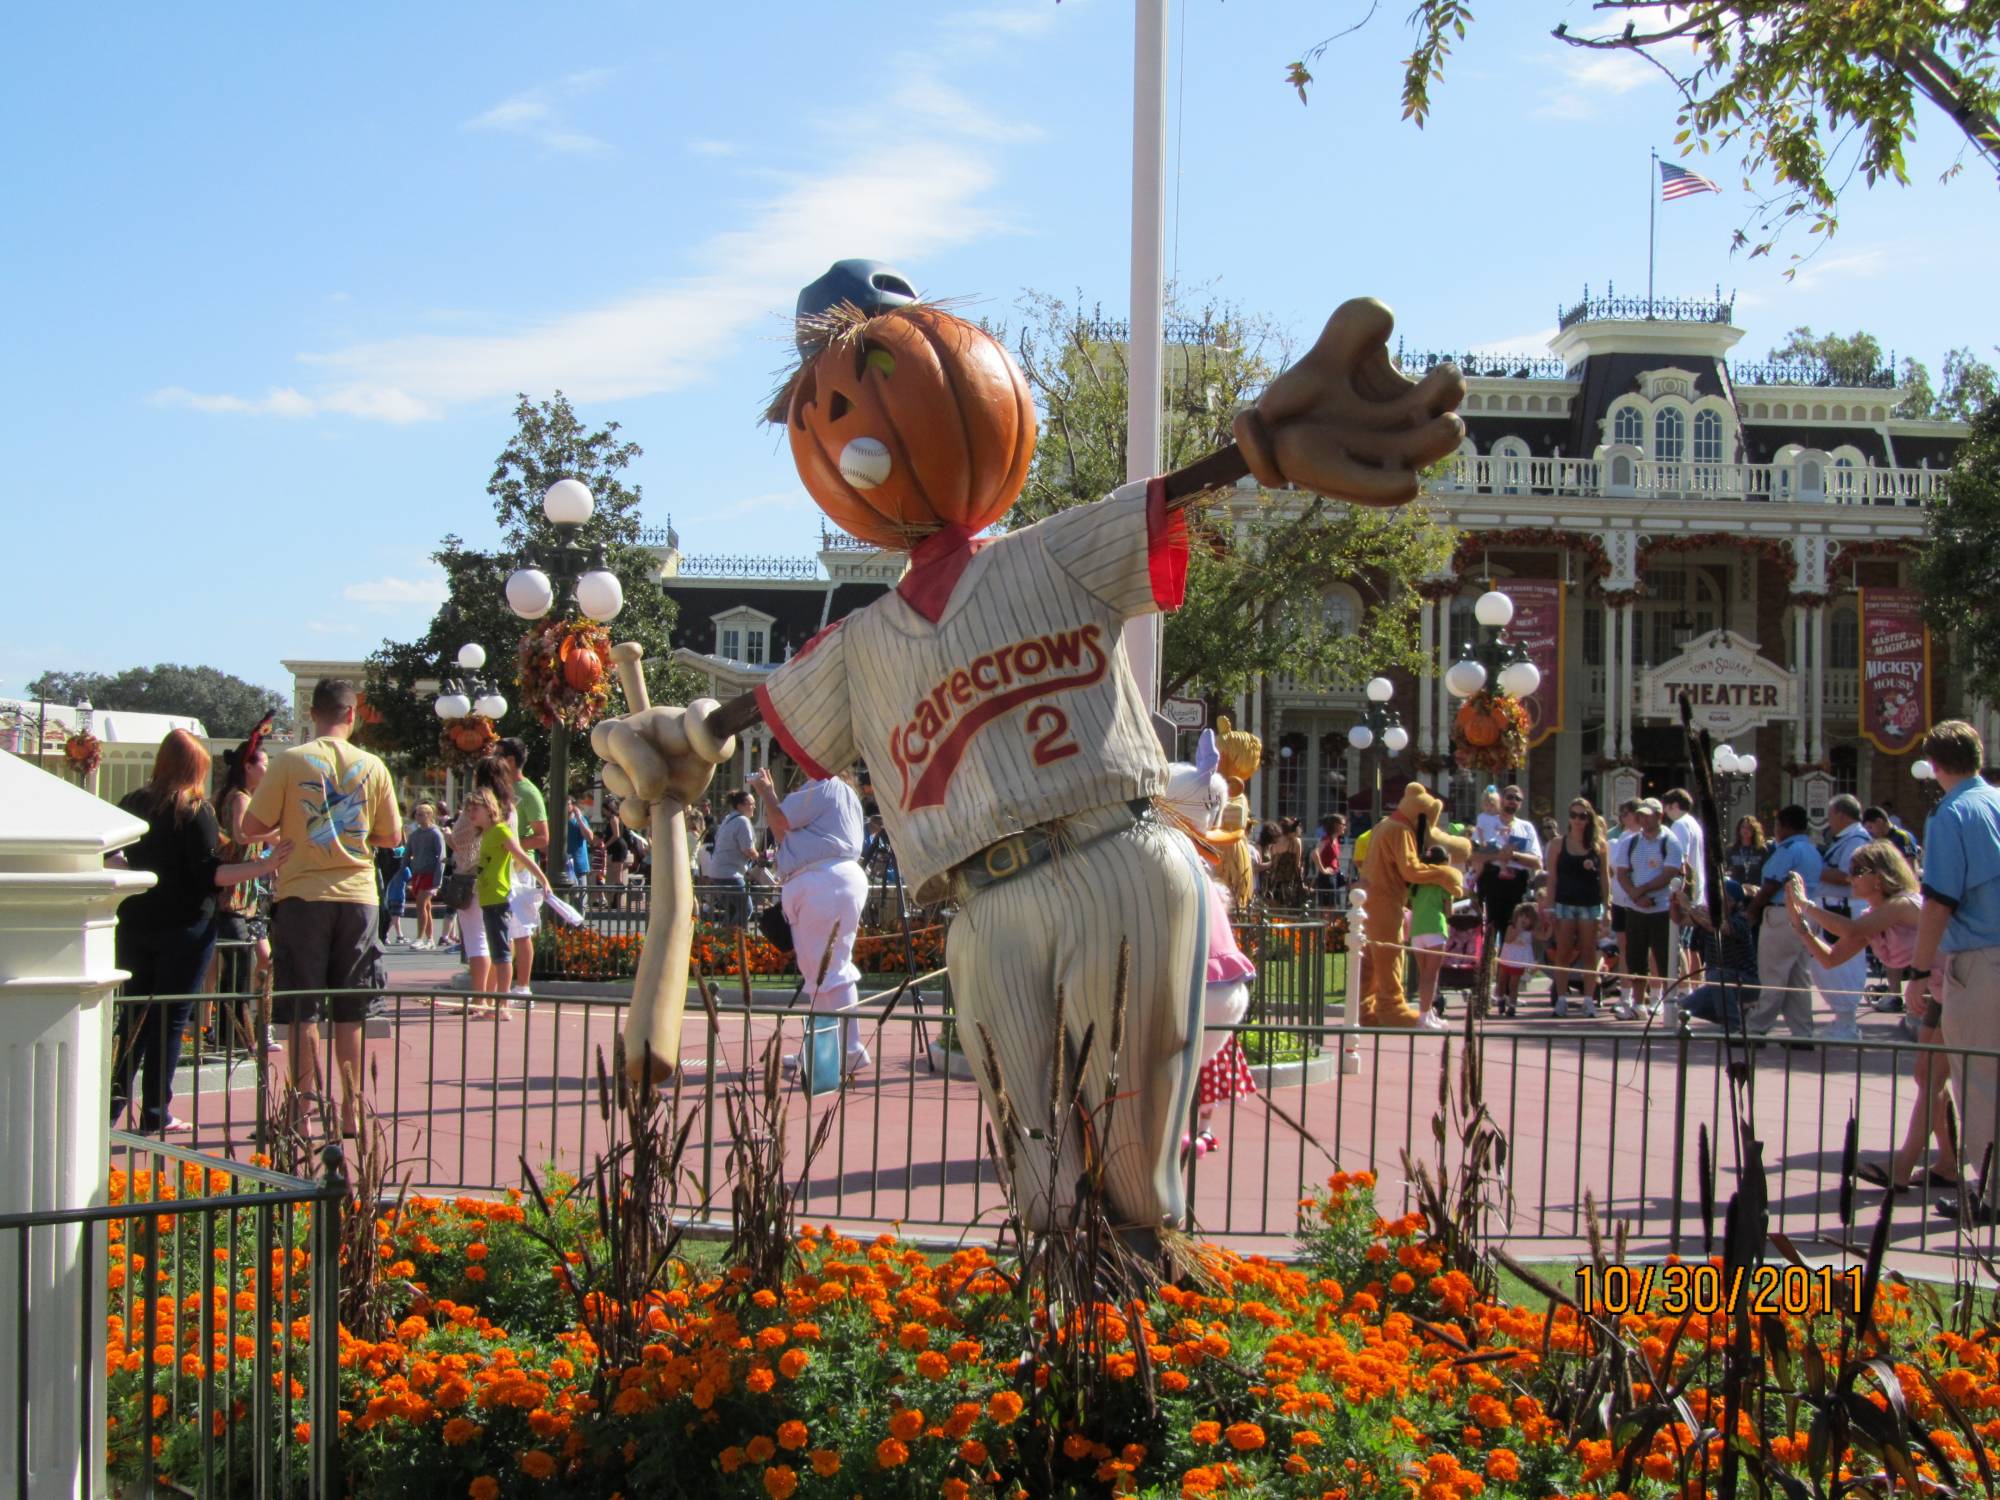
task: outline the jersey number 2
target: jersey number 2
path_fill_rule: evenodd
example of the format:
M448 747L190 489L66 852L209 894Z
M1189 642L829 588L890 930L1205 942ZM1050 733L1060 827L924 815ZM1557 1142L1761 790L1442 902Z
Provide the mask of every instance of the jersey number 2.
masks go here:
M1032 754L1035 765L1045 766L1077 754L1080 748L1069 733L1069 721L1062 709L1044 703L1036 707L1027 715L1026 726L1028 734L1035 737Z

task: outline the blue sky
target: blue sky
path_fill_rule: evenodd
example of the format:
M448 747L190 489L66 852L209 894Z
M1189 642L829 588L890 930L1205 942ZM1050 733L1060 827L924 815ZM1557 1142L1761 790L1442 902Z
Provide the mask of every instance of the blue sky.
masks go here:
M687 550L805 553L817 546L817 516L758 407L787 351L784 318L797 287L842 255L871 255L901 264L922 288L1003 317L1029 288L1124 308L1128 257L1131 8L1110 0L811 5L766 1L755 6L40 7L16 20L18 68L0 105L13 231L0 240L13 357L0 367L16 472L7 532L15 548L0 628L0 694L47 667L107 669L164 659L207 663L280 686L282 657L352 657L420 627L441 591L425 556L447 531L489 545L495 534L485 487L516 391L567 390L589 420L618 419L646 451L635 468L651 522L672 518ZM1427 131L1398 120L1404 6L1390 5L1323 59L1309 108L1282 84L1285 63L1361 11L1356 3L1195 0L1174 15L1171 251L1179 276L1307 333L1346 295L1384 296L1413 345L1536 351L1582 284L1644 290L1649 149L1672 139L1671 96L1641 63L1581 55L1546 36L1555 19L1589 24L1582 0L1519 0L1488 7L1452 64ZM1728 234L1750 205L1729 162L1702 168L1731 191L1661 206L1660 292L1739 290L1740 354L1759 356L1793 324L1870 330L1935 367L1948 346L1996 340L1990 269L2000 204L1978 165L1941 187L1954 143L1925 115L1908 188L1853 193L1838 238L1794 281L1727 252Z

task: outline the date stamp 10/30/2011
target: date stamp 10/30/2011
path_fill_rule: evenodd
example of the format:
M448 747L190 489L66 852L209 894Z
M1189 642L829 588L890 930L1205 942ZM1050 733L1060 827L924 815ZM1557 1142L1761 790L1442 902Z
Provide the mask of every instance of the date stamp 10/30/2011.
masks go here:
M1586 1265L1575 1272L1580 1306L1610 1316L1631 1314L1729 1316L1742 1307L1752 1315L1805 1316L1814 1312L1853 1311L1858 1305L1864 1281L1863 1268L1764 1264L1753 1268L1737 1267L1727 1272L1708 1262L1675 1262L1658 1265L1610 1264L1601 1269Z

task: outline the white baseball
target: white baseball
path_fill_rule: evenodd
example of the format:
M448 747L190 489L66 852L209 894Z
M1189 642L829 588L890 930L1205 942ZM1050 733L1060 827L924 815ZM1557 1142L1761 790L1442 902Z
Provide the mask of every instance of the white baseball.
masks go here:
M892 460L886 445L876 438L863 436L850 441L841 450L838 463L840 473L846 482L858 489L872 489L885 481L891 472Z

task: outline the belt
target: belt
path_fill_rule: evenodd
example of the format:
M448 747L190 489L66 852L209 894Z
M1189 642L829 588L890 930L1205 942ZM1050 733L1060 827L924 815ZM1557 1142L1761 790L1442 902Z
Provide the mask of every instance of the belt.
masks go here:
M1101 829L1080 843L1071 843L1054 832L1056 825L1046 824L1020 831L990 845L955 866L951 873L971 891L981 890L1049 862L1058 852L1077 853L1108 837L1118 835L1156 817L1150 799L1142 798L1125 803L1123 810L1127 817L1112 827Z

